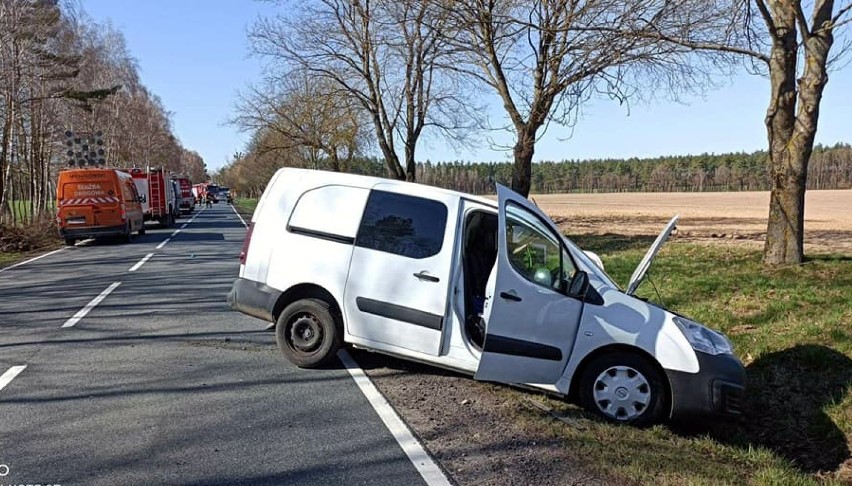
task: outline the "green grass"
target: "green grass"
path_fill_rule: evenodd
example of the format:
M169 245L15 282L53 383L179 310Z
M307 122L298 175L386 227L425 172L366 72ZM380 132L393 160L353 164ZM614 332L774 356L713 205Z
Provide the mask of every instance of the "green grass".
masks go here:
M761 252L729 246L712 246L671 242L658 255L647 281L640 288L638 294L722 331L730 337L748 372L748 389L743 419L716 421L685 430L683 425L643 430L616 426L586 419L577 408L552 399L548 402L558 413L582 418L585 430L567 426L530 409L520 415L533 426L544 427L565 440L566 447L577 449L592 465L642 483L675 484L774 484L852 483L852 463L849 450L852 443L852 257L839 255L815 255L799 267L766 268L760 263ZM623 286L651 242L612 235L574 238L585 249L598 252L609 274Z
M31 214L30 201L22 200L14 200L9 202L10 208L15 215L18 221L27 221ZM47 209L48 214L55 214L55 201L51 201L50 207Z
M15 252L0 252L0 269L4 268L25 259L26 255L25 253Z
M258 199L254 198L234 198L234 205L239 212L244 215L252 216L258 203Z

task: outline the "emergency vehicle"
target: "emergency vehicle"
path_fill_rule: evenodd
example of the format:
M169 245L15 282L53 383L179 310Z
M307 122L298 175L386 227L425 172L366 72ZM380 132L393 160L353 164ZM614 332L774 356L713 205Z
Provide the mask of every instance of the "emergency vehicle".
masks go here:
M68 246L74 245L76 240L109 236L120 236L128 243L135 231L142 236L145 232L141 199L130 175L119 170L103 168L80 168L60 171L57 186L57 220L60 235Z

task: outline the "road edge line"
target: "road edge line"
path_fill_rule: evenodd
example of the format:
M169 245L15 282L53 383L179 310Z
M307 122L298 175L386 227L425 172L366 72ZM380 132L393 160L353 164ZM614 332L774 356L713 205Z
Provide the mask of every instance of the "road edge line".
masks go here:
M0 273L23 265L40 259L57 253L62 251L66 248L61 248L29 259L9 266L8 267L0 268Z
M84 307L64 323L61 327L66 328L72 327L78 323L81 320L113 291L122 283L120 282L114 282L97 296L93 299Z
M337 355L361 391L428 486L447 486L452 485L441 469L429 455L407 426L375 386L369 378L346 350L341 350Z
M248 226L249 226L236 209L234 205L231 205L232 210L233 210L240 220L245 227L248 228Z
M0 391L4 388L16 377L22 372L26 369L27 365L17 365L10 368L0 376Z

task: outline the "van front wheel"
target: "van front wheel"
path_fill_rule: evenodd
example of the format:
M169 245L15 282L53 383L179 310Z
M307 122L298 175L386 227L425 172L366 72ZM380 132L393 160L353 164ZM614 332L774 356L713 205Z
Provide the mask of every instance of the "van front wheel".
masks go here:
M582 406L590 412L614 422L620 422L642 427L660 422L664 417L665 404L667 403L666 389L661 372L643 357L633 354L612 353L597 357L586 366L580 381L579 398Z
M286 307L277 320L276 329L276 338L279 348L288 360L299 367L308 368L319 367L333 360L342 343L342 333L327 303L318 299L303 299L292 303Z

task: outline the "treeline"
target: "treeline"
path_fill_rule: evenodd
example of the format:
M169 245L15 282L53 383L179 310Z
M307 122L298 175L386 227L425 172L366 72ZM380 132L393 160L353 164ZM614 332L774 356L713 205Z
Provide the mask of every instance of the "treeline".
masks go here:
M171 170L185 173L195 180L206 178L205 162L197 153L184 148L173 133L169 114L160 100L141 83L136 62L128 51L122 34L111 26L94 23L84 13L73 8L74 3L55 0L0 0L0 154L0 224L13 224L51 217L53 210L57 172L65 167L68 159L64 133L69 129L80 135L102 131L108 166L164 166Z
M549 161L534 164L532 174L532 193L647 192L765 191L770 189L766 151L758 151L751 153L710 154L659 157L651 158ZM474 194L493 193L495 182L510 186L512 175L512 164L508 162L494 163L460 161L437 163L427 162L417 164L417 182ZM220 178L232 187L242 190L243 195L255 197L261 193L272 174L280 167L291 166L332 170L331 162L319 161L311 165L304 164L300 158L277 157L268 153L261 161L243 157L240 164L232 164L221 171ZM852 144L839 143L830 147L816 145L809 166L808 189L852 189ZM383 161L373 158L354 158L347 167L350 172L380 177L387 177L386 167Z

